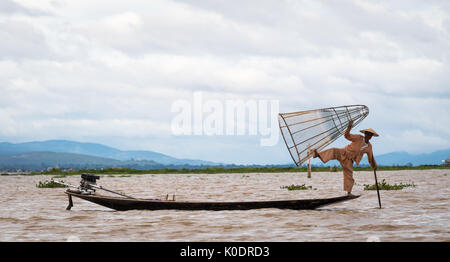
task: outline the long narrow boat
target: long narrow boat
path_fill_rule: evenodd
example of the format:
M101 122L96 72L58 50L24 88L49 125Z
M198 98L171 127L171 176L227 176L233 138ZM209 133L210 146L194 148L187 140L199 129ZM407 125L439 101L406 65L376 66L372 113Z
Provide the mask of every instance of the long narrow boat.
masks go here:
M286 200L266 201L223 202L189 202L181 201L159 200L153 200L135 199L119 197L115 197L93 194L84 194L78 190L72 190L68 189L65 193L69 196L69 210L73 205L72 196L86 200L96 204L120 211L131 210L164 210L168 209L177 210L212 210L216 211L223 210L244 210L268 208L289 209L299 210L302 209L314 209L319 207L358 198L360 196L344 196L331 198L317 199Z

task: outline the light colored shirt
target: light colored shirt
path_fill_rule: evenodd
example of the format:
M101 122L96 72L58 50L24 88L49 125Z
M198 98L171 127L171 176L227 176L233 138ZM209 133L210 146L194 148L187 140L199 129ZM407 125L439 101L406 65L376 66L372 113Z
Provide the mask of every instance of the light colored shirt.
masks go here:
M345 136L346 139L352 142L343 149L345 149L346 157L353 160L358 166L364 154L367 154L368 158L368 160L372 168L378 167L377 166L377 164L373 155L372 146L370 142L366 143L363 135L350 134L347 130Z

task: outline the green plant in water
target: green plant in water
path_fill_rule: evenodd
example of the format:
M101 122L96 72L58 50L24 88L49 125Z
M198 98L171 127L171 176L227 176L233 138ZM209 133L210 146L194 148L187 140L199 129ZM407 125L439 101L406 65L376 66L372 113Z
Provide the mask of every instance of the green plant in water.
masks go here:
M406 187L415 187L417 186L413 183L409 184L403 184L403 183L391 185L386 182L384 178L381 183L379 181L378 185L378 189L381 190L401 190ZM364 184L364 190L375 190L377 189L375 184L371 185L367 184Z
M292 184L293 185L286 186L282 186L279 188L284 189L288 189L289 191L294 190L304 190L313 189L312 186L307 186L304 184L300 185L296 185Z
M66 174L61 174L53 176L53 178L63 178L67 176Z
M198 168L192 169L177 169L173 168L153 169L144 170L127 168L116 169L112 168L96 169L84 169L68 171L63 171L59 169L53 169L48 171L34 172L27 175L56 175L60 174L71 175L78 175L82 173L109 174L189 174L211 174L220 173L224 174L233 173L264 173L307 172L307 166L297 167L279 167L275 166L271 167L243 167L233 168L221 167L215 166L217 167ZM418 170L441 169L449 170L450 166L434 165L424 165L420 166L378 166L377 170L382 171L413 170ZM330 167L313 167L311 168L313 172L330 172ZM353 171L372 171L372 167L355 166ZM334 170L338 171L342 169L338 167L331 167L331 171L334 172Z
M39 181L39 184L36 184L36 187L41 188L65 188L68 186L60 184L55 182L56 181L51 180L49 181L43 181L45 182ZM60 182L65 182L63 181L62 181Z

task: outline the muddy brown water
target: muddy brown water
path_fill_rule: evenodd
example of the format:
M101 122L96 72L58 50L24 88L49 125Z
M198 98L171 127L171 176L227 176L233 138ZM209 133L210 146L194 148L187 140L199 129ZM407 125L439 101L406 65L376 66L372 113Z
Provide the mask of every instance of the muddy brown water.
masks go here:
M150 211L115 211L74 197L74 207L69 211L65 210L68 200L63 188L41 189L36 187L39 181L49 180L52 176L0 176L0 241L450 241L450 170L403 171L377 171L379 182L384 178L389 183L413 183L417 186L395 191L381 191L382 210L378 208L377 191L364 191L363 184L374 184L373 172L355 172L355 184L353 193L363 195L357 199L312 210L293 210L265 209L242 211L182 211L172 210ZM332 197L342 195L342 174L338 172L316 172L309 180L304 173L196 174L167 174L120 176L102 176L98 184L133 196L145 198L165 198L166 194L175 194L176 200L217 201L278 200ZM289 191L280 187L292 184L305 184L314 190ZM79 175L62 178L66 183L79 184Z

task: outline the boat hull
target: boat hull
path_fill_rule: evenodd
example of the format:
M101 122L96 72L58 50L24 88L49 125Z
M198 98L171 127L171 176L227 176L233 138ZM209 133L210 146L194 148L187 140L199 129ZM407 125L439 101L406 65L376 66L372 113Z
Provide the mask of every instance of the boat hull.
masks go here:
M244 210L268 208L289 209L299 210L302 209L314 209L319 207L358 198L360 196L345 196L321 199L284 200L270 201L255 201L233 202L191 202L175 201L153 200L132 199L97 195L87 195L69 190L65 191L69 196L69 202L72 196L83 199L90 202L119 211L134 210L211 210L215 211L226 210Z

